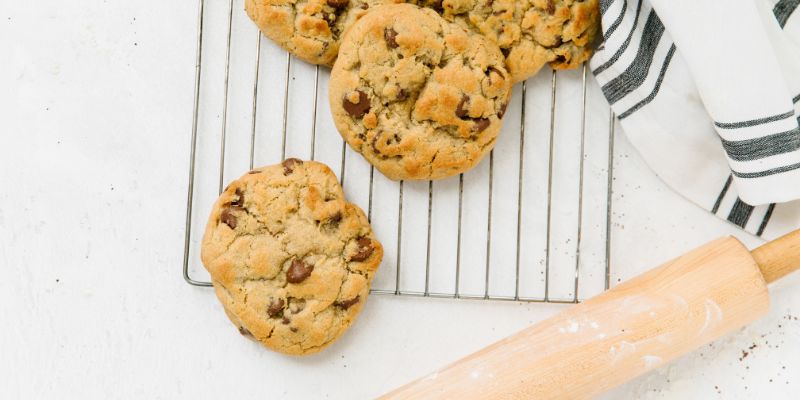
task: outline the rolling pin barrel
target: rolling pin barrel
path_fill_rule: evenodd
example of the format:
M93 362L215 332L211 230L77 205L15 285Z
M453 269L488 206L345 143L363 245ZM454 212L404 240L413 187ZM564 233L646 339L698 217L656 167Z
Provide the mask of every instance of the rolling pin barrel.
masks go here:
M386 399L443 398L466 399L583 399L601 393L657 367L754 320L767 312L769 301L766 282L758 265L749 251L737 239L725 238L708 244L616 287L465 358L445 368L387 394ZM777 276L789 270L778 264L780 249L776 247L763 252L760 258L776 267Z

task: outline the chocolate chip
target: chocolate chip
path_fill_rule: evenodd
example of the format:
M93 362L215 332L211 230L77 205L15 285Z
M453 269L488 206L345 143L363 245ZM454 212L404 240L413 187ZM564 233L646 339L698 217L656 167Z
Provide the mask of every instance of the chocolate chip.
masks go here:
M234 207L227 207L221 212L220 217L220 221L228 226L232 229L236 229L238 222L237 216L233 214L233 211L239 211L244 210L240 207L232 206Z
M331 7L338 9L344 8L345 7L349 4L349 0L327 0L327 4Z
M315 267L295 258L291 264L291 265L287 271L287 282L295 284L302 282L310 276L314 268Z
M258 174L262 172L263 171L257 170L252 170L247 173L249 174Z
M408 94L404 89L400 89L395 98L396 101L403 101L407 99L408 98Z
M355 261L359 262L367 260L372 254L374 250L371 239L364 237L357 239L357 246L358 244L357 252L351 257L351 261Z
M345 310L359 302L360 298L361 297L357 295L357 296L351 299L342 301L338 301L334 302L334 306L338 307Z
M238 329L240 334L243 336L248 337L253 337L252 333L247 329L244 327L239 327Z
M285 317L282 318L282 322L284 325L288 325L290 322L289 318Z
M563 55L558 55L554 61L553 62L558 64L563 63L567 61L566 57Z
M506 111L508 104L509 103L502 103L497 113L498 118L502 118L504 115Z
M290 158L283 161L282 164L284 168L284 175L287 176L292 173L293 173L295 164L296 165L302 165L303 161L299 159L295 158Z
M333 26L334 22L336 21L337 15L334 13L323 13L322 17L326 22L329 27Z
M555 4L553 0L547 0L547 6L546 10L548 14L553 15L555 12Z
M277 317L282 315L283 309L285 303L283 299L277 299L279 300L272 301L268 307L268 308L267 312L270 317Z
M505 79L505 76L502 71L492 66L489 66L486 71L485 73L486 75L489 79L490 85L491 83L491 77L493 72L500 76L503 79Z
M334 227L338 227L338 226L341 221L343 217L341 212L338 212L328 219L328 225L330 225Z
M488 127L489 127L490 123L489 119L483 118L477 118L473 120L475 123L472 129L474 132L478 133L483 131Z
M389 48L398 48L399 46L397 42L396 43L396 38L398 34L393 28L389 27L384 29L384 37Z
M298 328L296 327L290 327L290 329L291 331L296 333L297 331L298 333Z
M365 10L369 8L369 5L366 3L362 3L364 4L361 4L360 8Z
M461 99L457 107L455 112L456 116L462 119L466 118L468 115L468 107L469 97L465 94L463 94Z
M369 112L371 106L369 98L366 93L359 90L357 91L359 98L357 103L353 103L349 101L346 96L343 100L343 107L348 114L355 118L362 118L365 114Z

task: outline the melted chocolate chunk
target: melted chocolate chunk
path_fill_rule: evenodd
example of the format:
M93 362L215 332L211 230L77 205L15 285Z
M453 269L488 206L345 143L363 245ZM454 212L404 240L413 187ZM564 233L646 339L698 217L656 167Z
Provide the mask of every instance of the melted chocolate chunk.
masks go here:
M553 15L555 12L555 5L554 0L547 0L547 3L546 10L548 14Z
M335 21L336 21L337 15L334 13L323 13L322 17L326 22L329 27L332 27Z
M220 215L220 221L228 225L231 229L235 229L238 224L238 218L233 213L233 211L243 211L242 207L234 206L230 206L223 209Z
M364 237L357 239L357 246L358 244L357 252L351 257L351 261L355 261L359 262L367 260L372 254L374 250L371 239Z
M393 28L389 27L384 29L384 38L389 48L398 48L399 46L397 42L396 43L396 38L398 34Z
M345 7L349 4L349 0L328 0L326 1L329 6L337 9L341 9Z
M504 115L507 109L508 103L502 103L502 104L500 107L500 108L497 113L498 118L502 118Z
M315 267L295 258L291 264L286 274L287 282L295 284L302 282L310 276L314 268Z
M342 301L338 301L334 302L334 306L338 307L342 309L346 310L350 307L358 303L361 297L357 295L357 296L351 299Z
M334 227L338 227L338 226L341 221L343 217L341 212L336 212L328 221L329 225L333 225Z
M357 103L352 103L345 97L342 104L345 111L349 114L354 118L362 118L365 114L369 112L371 106L369 98L367 94L359 90L357 91L359 98Z
M475 123L472 129L474 132L478 133L483 131L487 128L489 127L490 123L489 119L483 118L477 118L473 120Z
M468 115L468 107L469 97L465 94L463 94L461 99L457 107L455 112L456 116L462 119L465 119Z
M486 75L489 79L489 83L491 84L492 73L495 73L501 77L501 79L505 79L505 75L498 69L491 66L489 66L486 71L485 73Z
M269 316L274 318L277 317L282 316L283 310L284 305L285 303L283 299L277 299L279 300L272 301L269 306L267 312Z
M239 327L238 329L240 334L243 336L248 337L253 337L252 333L247 329L244 327Z
M295 158L290 158L283 161L282 164L284 168L284 175L287 176L292 173L294 172L294 166L297 165L302 165L303 161L299 159Z

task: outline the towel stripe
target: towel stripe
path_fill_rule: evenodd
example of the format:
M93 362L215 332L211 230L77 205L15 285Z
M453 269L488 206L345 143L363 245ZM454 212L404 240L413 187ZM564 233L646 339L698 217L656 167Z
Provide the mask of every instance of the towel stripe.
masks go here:
M599 8L600 8L601 15L604 15L609 8L613 4L614 0L600 0Z
M794 171L792 170L800 169L800 163L784 166L757 172L744 173L736 171L731 171L735 176L741 178L759 178L773 175L785 172Z
M800 94L799 94L793 98L793 103L798 103L800 100Z
M622 7L620 14L617 18L612 24L606 31L604 34L604 38L607 40L613 33L618 27L621 23L625 15L625 13L627 9L627 1L624 1Z
M738 197L728 216L727 220L743 228L745 227L753 211L754 207L744 202Z
M729 175L724 185L722 190L719 195L714 205L711 210L712 213L715 214L717 213L721 204L731 185L732 181L732 175Z
M786 153L792 152L800 149L800 127L792 130L752 139L735 141L722 140L723 146L729 157L737 161L751 161Z
M800 0L781 0L773 7L773 12L781 28L785 27L786 24L789 18L792 14L798 7L800 4Z
M660 20L655 13L651 11L645 24L641 42L636 57L624 72L603 86L602 90L609 103L613 104L623 98L641 85L646 78L657 48L664 31L664 27Z
M774 203L770 204L763 218L758 230L756 234L758 236L762 236L768 224L776 205L777 204Z
M724 123L715 121L714 125L722 129L734 129L746 127L750 127L760 125L771 122L787 119L794 116L794 111L792 110L787 112L767 117L756 119L738 122Z
M670 48L666 56L654 88L648 96L618 116L620 120L625 118L649 103L655 98L659 91L669 65L675 52L676 48L674 43Z
M615 63L628 47L631 41L636 28L640 19L640 14L643 2L643 0L638 0L638 3L634 21L631 29L626 39L613 55L613 56L604 63L591 72L593 72L596 75L604 71L609 67Z

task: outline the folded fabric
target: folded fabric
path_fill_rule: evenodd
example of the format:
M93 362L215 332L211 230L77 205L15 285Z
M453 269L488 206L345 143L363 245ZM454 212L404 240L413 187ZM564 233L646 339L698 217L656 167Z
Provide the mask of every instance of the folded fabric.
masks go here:
M653 170L670 186L698 205L756 235L773 238L800 226L800 69L800 4L800 0L731 0L723 4L709 0L680 1L658 0L601 0L603 42L589 64L627 136Z

